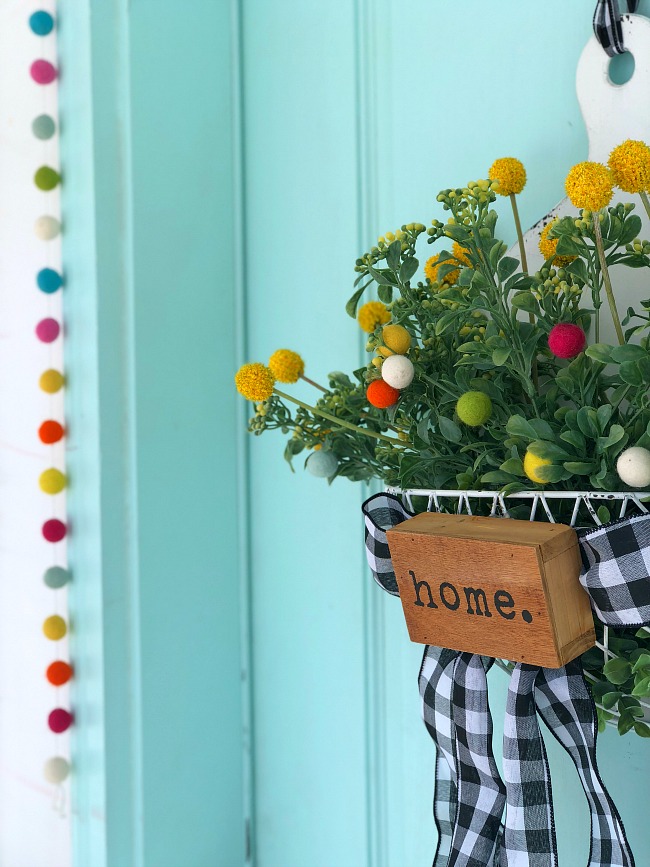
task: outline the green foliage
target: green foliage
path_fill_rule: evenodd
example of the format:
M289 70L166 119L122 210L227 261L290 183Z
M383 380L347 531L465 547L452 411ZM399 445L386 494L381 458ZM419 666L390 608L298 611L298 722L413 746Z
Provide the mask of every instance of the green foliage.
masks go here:
M556 221L548 237L557 239L557 255L576 258L556 268L551 258L536 275L526 275L495 233L498 217L493 207L496 197L489 182L481 181L460 189L442 191L437 199L451 215L447 224L434 219L429 229L415 222L383 237L356 261L355 290L345 309L353 317L363 296L372 286L391 312L392 322L406 327L412 338L409 354L416 375L394 408L377 410L365 401L365 386L382 374L374 363L355 373L356 383L336 378L316 405L370 431L390 435L393 446L341 429L301 408L296 415L275 395L250 420L254 433L274 427L293 434L284 454L288 461L317 445L333 450L341 460L339 474L355 480L375 477L390 485L427 487L486 486L511 491L532 484L522 471L526 450L548 463L537 472L545 487L606 489L621 486L615 474L616 459L627 445L650 445L650 409L647 385L650 373L650 298L640 314L629 308L625 322L636 322L627 335L639 340L614 347L593 339L579 357L566 362L551 355L546 338L557 322L574 322L598 336L602 302L602 280L591 215L586 212ZM650 243L638 240L641 223L630 204L617 204L601 213L601 229L608 266L650 267ZM494 409L487 423L476 429L462 423L454 414L459 396L473 389L489 395ZM425 237L429 244L441 242L434 281L417 279L424 256L420 246ZM381 346L381 327L367 339L369 353Z

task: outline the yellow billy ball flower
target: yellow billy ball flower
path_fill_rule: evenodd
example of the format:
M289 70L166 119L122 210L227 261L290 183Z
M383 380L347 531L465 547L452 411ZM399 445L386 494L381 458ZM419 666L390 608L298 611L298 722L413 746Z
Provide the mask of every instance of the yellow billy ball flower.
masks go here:
M259 362L245 364L239 369L235 376L235 382L238 392L247 399L253 401L265 401L273 394L275 378L271 370L267 367Z
M269 360L269 367L276 380L285 383L295 383L303 375L305 367L304 362L299 354L287 349L280 349L273 353Z
M376 301L370 301L363 305L358 312L357 317L360 327L367 333L372 333L380 325L386 324L391 319L390 314L387 308L382 302Z
M411 342L411 336L406 328L400 325L394 324L385 325L382 331L382 335L385 346L390 350L398 354L406 354L410 348Z
M613 179L612 174L608 168L600 163L585 161L576 165L569 171L565 183L565 189L573 205L577 208L598 211L607 206L612 198L613 190Z
M541 478L537 472L541 467L550 465L552 462L548 459L541 458L527 451L524 458L523 465L524 472L529 479L534 482L540 484L544 484L544 479Z
M424 270L426 278L431 282L435 282L435 277L437 273L437 263L440 255L434 255L427 260L424 266Z
M471 427L477 427L484 424L490 417L492 413L492 402L489 396L483 392L477 391L470 391L463 394L459 399L456 405L456 413L461 421Z
M488 171L489 180L498 181L498 185L494 191L503 196L520 193L524 188L526 181L526 172L524 166L518 159L511 157L496 159Z
M449 258L439 263L440 255L434 255L427 260L424 267L425 275L431 283L437 282L444 283L451 285L455 284L461 272L457 269L453 270L446 274L442 279L438 280L438 273L441 265L452 265L453 261Z
M577 257L573 256L557 256L556 251L559 239L549 237L549 234L554 225L558 222L557 218L547 224L542 231L539 240L539 250L545 260L554 259L554 265L558 268L566 267L569 264Z
M638 193L650 190L650 149L646 143L628 139L612 150L608 163L615 184L624 191L630 193Z
M468 251L463 247L456 241L454 241L452 247L452 254L455 259L461 263L466 266L470 266L471 264L469 257Z

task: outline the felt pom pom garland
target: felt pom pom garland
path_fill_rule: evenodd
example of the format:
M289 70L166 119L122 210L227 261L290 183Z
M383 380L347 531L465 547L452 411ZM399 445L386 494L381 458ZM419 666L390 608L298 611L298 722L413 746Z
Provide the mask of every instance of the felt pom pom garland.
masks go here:
M59 369L62 355L61 342L62 335L60 294L64 281L56 258L60 258L56 242L62 230L57 193L62 181L58 168L56 81L58 77L56 62L55 16L45 9L35 9L28 17L28 25L35 37L41 54L29 67L29 75L40 93L41 111L31 122L31 134L39 145L39 154L32 172L32 182L42 197L42 212L34 221L33 232L42 243L42 260L34 279L34 289L41 294L43 315L35 325L35 337L42 349L45 365L38 384L44 399L44 414L35 425L35 434L49 453L46 464L35 481L49 503L50 517L42 523L41 534L51 553L51 565L43 573L43 585L51 596L54 610L42 623L42 631L51 655L44 676L54 690L51 709L45 721L54 738L53 755L43 758L43 773L46 780L56 786L62 801L63 795L61 785L70 773L70 763L64 755L60 738L74 722L74 715L67 706L67 690L61 691L73 676L73 669L56 648L69 632L64 596L71 575L65 566L65 541L69 532L65 516L65 492L68 481L64 469L65 425L58 417L63 409L60 393L65 380Z

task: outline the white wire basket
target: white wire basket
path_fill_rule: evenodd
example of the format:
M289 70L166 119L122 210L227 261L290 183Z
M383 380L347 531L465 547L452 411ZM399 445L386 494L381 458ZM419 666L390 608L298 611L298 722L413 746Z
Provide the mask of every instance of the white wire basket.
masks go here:
M606 506L612 520L624 517L631 508L647 514L649 510L645 504L650 498L650 492L538 491L523 491L505 496L499 492L482 490L402 489L388 487L387 492L402 498L405 506L412 512L426 511L473 515L477 514L508 518L515 512L517 518L533 521L540 520L556 523L567 523L576 529L602 526L603 522L598 513L602 506ZM609 649L609 627L602 625L602 640L597 640L596 645L602 652L605 662L617 656ZM615 709L606 709L596 702L597 706L610 715L609 723L615 726L620 715ZM513 667L512 663L497 658L496 664L509 674ZM650 702L641 700L646 719L650 719ZM595 683L596 679L588 672L584 672L587 679Z

